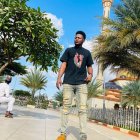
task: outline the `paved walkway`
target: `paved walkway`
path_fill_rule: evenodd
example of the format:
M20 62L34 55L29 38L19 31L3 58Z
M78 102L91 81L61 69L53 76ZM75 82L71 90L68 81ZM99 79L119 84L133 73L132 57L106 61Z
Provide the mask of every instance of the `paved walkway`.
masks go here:
M5 106L1 105L0 108L0 140L56 140L56 138L59 134L60 118L60 113L55 111L49 110L36 109L32 109L21 107L16 106L13 112L14 113L14 117L13 119L9 118L5 118L3 114L5 111ZM120 132L107 128L106 127L91 123L88 123L87 131L88 135L88 140L137 140L139 139L134 136L133 136ZM71 116L69 120L68 135L68 136L67 140L79 140L78 131L78 118L74 116Z

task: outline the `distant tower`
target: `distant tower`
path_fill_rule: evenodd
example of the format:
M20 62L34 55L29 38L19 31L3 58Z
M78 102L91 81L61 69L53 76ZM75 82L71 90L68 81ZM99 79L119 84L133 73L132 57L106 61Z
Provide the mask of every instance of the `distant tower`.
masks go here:
M104 9L104 17L107 18L109 17L110 13L110 9L112 5L113 1L114 0L102 0L103 5Z
M113 1L114 0L102 0L104 10L103 11L103 15L105 18L109 18L110 14L110 9L112 5ZM100 65L98 65L98 70L96 79L102 82L103 80L103 76ZM103 26L103 28L104 28L104 27Z

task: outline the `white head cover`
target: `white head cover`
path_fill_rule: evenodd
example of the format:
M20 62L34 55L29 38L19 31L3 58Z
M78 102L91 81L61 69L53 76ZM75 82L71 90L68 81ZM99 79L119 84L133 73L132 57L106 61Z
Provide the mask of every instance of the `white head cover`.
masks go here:
M9 75L7 75L5 79L7 81L11 81L12 79L13 78Z

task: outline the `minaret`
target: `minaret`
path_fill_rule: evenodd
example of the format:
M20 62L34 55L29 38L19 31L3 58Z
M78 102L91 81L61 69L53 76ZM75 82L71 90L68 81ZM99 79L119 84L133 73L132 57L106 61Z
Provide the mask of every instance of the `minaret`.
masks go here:
M114 0L102 0L103 5L104 9L104 13L103 11L104 14L102 15L106 18L109 18L110 13L110 9L112 5L113 1Z
M110 9L112 5L113 1L114 0L102 0L104 10L103 11L103 15L105 18L109 18L110 13ZM98 66L98 70L96 79L102 82L103 82L103 74L101 70L101 66L99 64ZM103 28L102 31L104 28L103 26Z

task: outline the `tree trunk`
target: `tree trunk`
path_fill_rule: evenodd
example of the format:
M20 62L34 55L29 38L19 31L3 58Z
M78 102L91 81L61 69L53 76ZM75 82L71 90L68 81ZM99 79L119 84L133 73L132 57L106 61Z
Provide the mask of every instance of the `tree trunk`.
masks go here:
M34 100L35 90L33 88L32 93L31 97L33 101Z
M9 62L5 63L0 69L0 76L1 74L9 64Z

